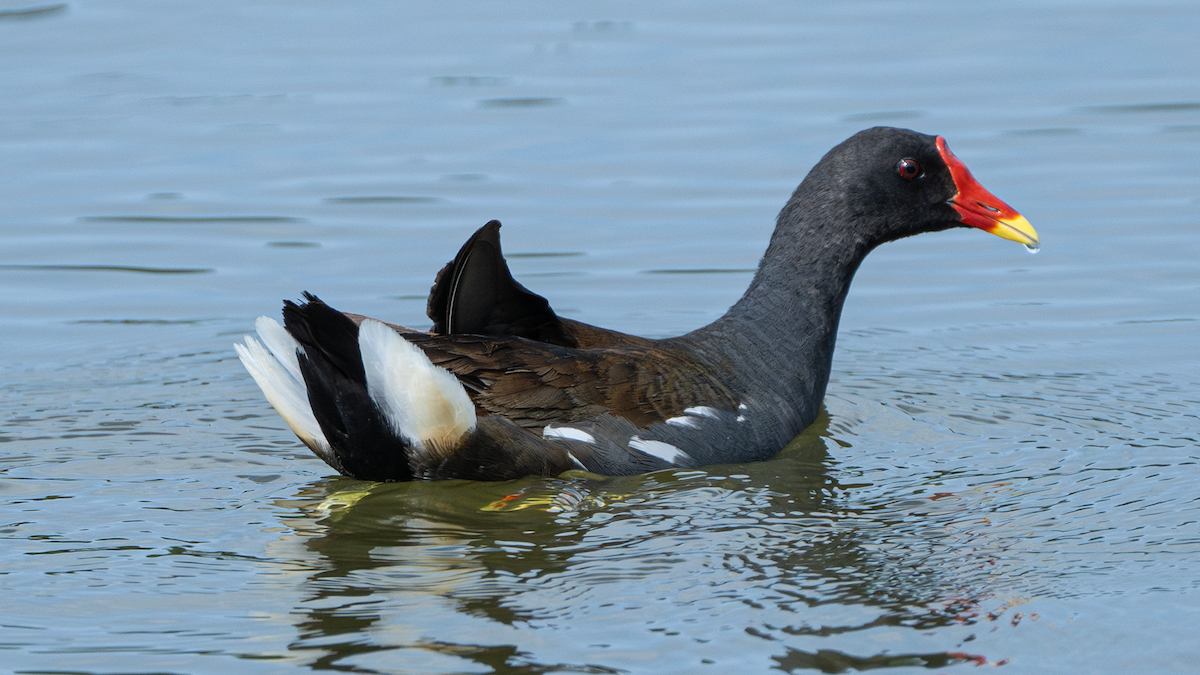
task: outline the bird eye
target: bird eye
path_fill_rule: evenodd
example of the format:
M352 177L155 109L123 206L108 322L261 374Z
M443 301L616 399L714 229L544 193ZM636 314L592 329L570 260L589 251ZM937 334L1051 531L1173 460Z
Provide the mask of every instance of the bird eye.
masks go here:
M897 163L896 168L897 173L903 178L911 180L923 176L923 171L919 163L914 158L903 158Z

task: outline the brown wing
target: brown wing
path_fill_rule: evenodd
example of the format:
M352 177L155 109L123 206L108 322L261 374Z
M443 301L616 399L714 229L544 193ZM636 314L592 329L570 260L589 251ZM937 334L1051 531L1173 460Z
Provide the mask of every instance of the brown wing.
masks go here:
M717 377L707 372L701 363L669 342L662 342L596 328L564 319L567 329L582 338L578 342L591 348L570 348L521 338L474 335L437 335L392 325L406 339L418 345L434 363L454 373L467 388L480 412L500 415L524 427L538 429L551 422L572 423L608 413L620 416L640 427L683 414L685 408L702 405L731 409L738 403L732 393ZM364 317L348 315L358 323Z

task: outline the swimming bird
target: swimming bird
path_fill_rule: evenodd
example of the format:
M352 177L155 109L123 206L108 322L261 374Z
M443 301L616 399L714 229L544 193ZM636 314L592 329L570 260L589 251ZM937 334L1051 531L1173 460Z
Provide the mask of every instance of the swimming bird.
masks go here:
M433 329L420 331L336 310L306 291L303 302L284 301L283 325L263 316L256 322L257 335L236 346L241 360L276 410L305 445L341 474L368 480L460 479L499 480L580 470L605 475L634 475L663 469L768 460L817 418L829 380L839 318L853 275L866 255L878 245L915 234L971 226L1036 249L1039 237L1027 220L980 185L941 137L879 126L858 133L830 150L807 175L780 212L768 248L746 293L720 319L685 335L651 340L559 317L545 300L514 280L501 252L498 220L482 226L437 276L427 306Z

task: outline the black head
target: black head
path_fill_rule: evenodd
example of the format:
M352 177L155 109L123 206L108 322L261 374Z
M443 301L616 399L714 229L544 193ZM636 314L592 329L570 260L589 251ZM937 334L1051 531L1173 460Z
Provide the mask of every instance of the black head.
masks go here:
M785 217L808 221L815 217L836 228L851 228L849 234L871 248L881 243L924 232L940 231L953 227L971 226L1033 246L1037 244L1037 233L1017 212L984 189L950 150L942 137L922 134L906 129L877 127L857 133L828 152L796 191L780 219L782 225Z

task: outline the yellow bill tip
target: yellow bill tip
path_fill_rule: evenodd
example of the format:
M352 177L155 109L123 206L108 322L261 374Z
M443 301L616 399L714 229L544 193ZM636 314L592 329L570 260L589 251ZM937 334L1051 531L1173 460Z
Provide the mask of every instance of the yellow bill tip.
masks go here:
M1032 249L1040 248L1040 241L1037 232L1025 217L1018 214L1013 217L996 219L993 227L987 230L991 233L1002 238L1018 242Z

